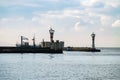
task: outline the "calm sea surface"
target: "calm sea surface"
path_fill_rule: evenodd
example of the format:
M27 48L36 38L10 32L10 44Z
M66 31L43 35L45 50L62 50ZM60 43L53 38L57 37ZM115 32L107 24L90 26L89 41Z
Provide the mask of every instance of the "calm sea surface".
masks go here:
M93 53L94 52L70 52L64 51L64 54L24 54L0 54L0 80L120 80L120 48L101 48L102 51Z

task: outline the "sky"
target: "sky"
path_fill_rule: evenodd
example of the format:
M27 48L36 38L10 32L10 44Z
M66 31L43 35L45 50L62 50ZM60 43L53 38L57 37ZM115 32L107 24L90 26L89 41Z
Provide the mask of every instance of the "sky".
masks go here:
M35 33L36 39L36 44L38 44L44 39L45 41L49 41L49 31L50 27L54 29L55 30L54 39L55 40L60 40L65 42L65 46L87 47L91 47L91 34L93 31L96 35L95 40L96 47L120 47L120 0L0 0L0 44L1 46L6 45L10 45L14 46L16 43L20 43L20 37L21 35L29 38L29 41L31 45L32 43L32 39Z

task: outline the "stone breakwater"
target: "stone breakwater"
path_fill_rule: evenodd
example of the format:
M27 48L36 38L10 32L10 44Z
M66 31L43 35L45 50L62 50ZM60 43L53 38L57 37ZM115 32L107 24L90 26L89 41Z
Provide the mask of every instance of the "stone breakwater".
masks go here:
M65 47L64 50L67 51L80 51L93 52L100 52L102 50L98 49L89 47Z

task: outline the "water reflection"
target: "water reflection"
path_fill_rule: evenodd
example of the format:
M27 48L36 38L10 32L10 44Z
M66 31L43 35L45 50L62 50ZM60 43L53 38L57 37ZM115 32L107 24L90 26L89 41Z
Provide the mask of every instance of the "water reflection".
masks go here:
M21 59L23 59L23 54L21 54Z
M54 58L54 54L49 54L49 59L53 59Z
M64 54L33 54L35 53L27 54L0 54L0 80L114 80L119 80L120 78L120 59L120 53L118 52L109 52L105 51L107 52L94 53L82 52L64 52ZM119 55L117 55L115 54L119 54Z

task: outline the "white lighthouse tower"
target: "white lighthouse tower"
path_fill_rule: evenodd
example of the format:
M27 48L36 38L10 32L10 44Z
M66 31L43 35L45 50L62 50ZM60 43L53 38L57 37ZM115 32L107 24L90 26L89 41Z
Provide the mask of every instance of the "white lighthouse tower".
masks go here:
M92 48L95 49L95 34L93 33L91 34L92 40Z

